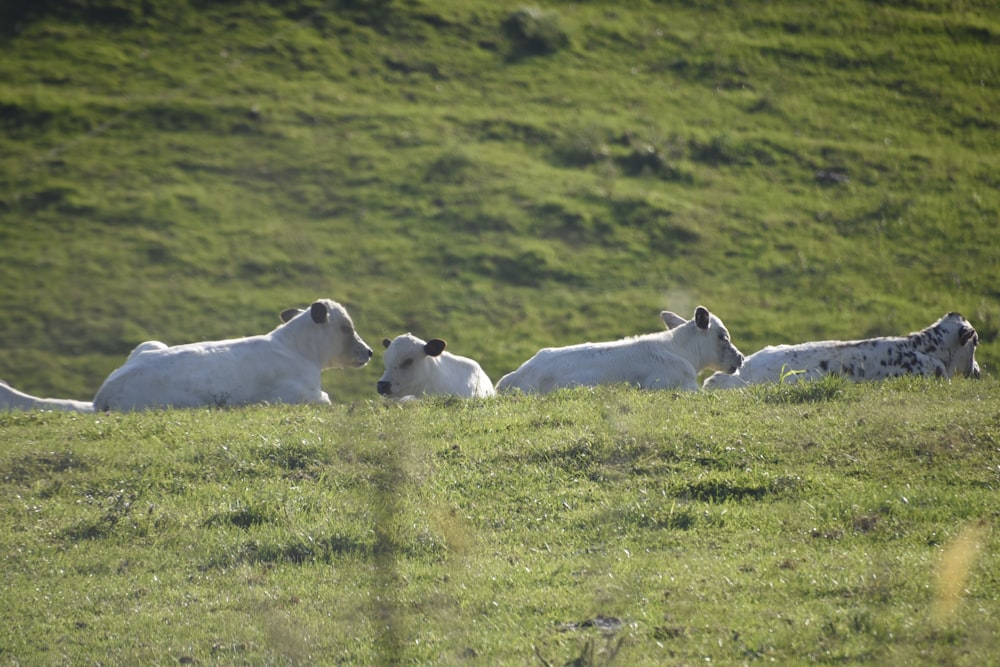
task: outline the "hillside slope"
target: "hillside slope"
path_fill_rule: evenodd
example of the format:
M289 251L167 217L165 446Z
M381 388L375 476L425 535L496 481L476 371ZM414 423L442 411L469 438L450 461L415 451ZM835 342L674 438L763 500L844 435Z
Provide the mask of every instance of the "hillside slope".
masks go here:
M663 307L687 314L701 302L723 317L744 353L770 343L907 332L924 327L949 310L961 311L981 330L980 360L989 373L998 359L1000 318L1000 125L994 111L1000 107L1000 11L988 2L875 4L848 1L820 10L789 2L749 8L679 3L551 3L539 11L511 2L210 2L14 2L6 9L0 55L0 378L33 393L86 398L142 339L182 342L263 332L276 324L279 310L323 296L345 302L369 345L404 331L447 339L453 351L478 358L494 380L542 346L655 331ZM326 388L337 401L373 397L380 356L369 368L326 375Z

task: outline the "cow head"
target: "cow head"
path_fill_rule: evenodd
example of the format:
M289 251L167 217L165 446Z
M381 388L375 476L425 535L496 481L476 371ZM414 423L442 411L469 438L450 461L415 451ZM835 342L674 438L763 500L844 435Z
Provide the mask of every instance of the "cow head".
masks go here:
M686 320L672 311L661 311L661 318L668 330L679 330L683 328L690 330L691 360L698 371L709 368L733 374L742 364L744 356L732 343L728 331L720 319L703 306L698 306L695 310L693 320Z
M308 311L296 308L284 310L280 315L284 328L289 327L288 335L292 337L295 345L299 347L311 357L315 356L324 368L361 367L367 364L372 355L372 349L358 336L352 321L345 308L338 303L328 299L321 299L311 304ZM291 334L292 328L297 333Z
M981 375L980 366L974 357L976 349L979 343L979 336L973 326L963 317L957 313L949 313L941 322L950 322L957 331L957 341L951 344L954 346L950 362L946 364L949 377L956 373L972 378L978 379Z
M447 344L444 340L435 338L425 342L409 333L398 336L392 342L387 338L382 341L386 350L384 356L384 372L377 382L376 388L379 394L388 397L424 394L429 376L433 373L437 360L445 349Z

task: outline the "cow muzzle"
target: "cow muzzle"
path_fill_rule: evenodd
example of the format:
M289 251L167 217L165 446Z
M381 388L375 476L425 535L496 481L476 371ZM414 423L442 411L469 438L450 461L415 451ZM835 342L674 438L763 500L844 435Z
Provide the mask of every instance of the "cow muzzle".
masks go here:
M738 358L736 363L730 367L730 369L726 372L731 375L741 368L744 360L744 357L741 353Z
M380 395L387 396L391 394L391 382L387 381L383 381L379 380L381 381L377 381L377 391Z
M354 362L354 366L359 368L365 366L373 356L373 353L371 349L366 347L364 351L360 352L358 356L355 357Z

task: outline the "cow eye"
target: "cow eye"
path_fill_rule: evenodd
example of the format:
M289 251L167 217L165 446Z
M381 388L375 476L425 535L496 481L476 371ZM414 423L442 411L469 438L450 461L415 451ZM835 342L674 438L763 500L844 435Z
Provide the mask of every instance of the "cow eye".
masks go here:
M341 326L341 331L346 335L352 335L353 333L353 328L346 324Z
M406 369L412 366L413 362L412 358L403 361L400 366L402 369Z

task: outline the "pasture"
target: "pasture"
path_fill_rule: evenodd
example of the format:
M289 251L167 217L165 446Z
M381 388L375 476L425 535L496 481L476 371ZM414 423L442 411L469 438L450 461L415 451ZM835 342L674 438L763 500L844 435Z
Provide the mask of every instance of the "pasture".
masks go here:
M745 355L772 344L906 334L958 310L977 328L983 381L897 380L863 387L826 380L713 394L643 393L621 387L464 401L437 399L398 406L377 397L381 348L367 367L322 374L332 405L102 414L0 413L0 662L7 664L743 664L987 664L998 661L997 517L1000 331L1000 63L1000 12L993 2L801 3L552 2L535 8L504 0L13 1L0 8L0 376L33 395L87 400L138 343L214 340L270 332L282 311L326 297L345 304L362 338L371 343L406 332L443 339L497 380L540 349L659 331L664 308L687 315L700 303L720 317Z
M388 403L88 415L7 413L0 415L0 486L5 501L0 517L3 625L0 658L5 664L480 664L485 665L572 664L989 664L996 660L1000 613L996 494L1000 483L1000 389L995 380L907 381L857 385L831 380L703 394L607 389L561 391L546 396Z
M987 371L998 362L1000 170L996 45L1000 19L993 2L875 5L850 0L820 10L777 2L762 6L588 3L555 3L533 18L518 3L465 1L255 2L6 2L0 78L0 378L33 395L88 399L135 345L149 339L175 344L263 333L276 326L280 311L329 297L347 306L362 338L370 342L405 332L443 338L498 379L540 348L658 331L660 310L689 314L700 303L721 317L745 354L770 344L902 334L923 328L953 309L971 319L983 339L979 357ZM375 396L376 368L325 375L324 389L335 402Z

